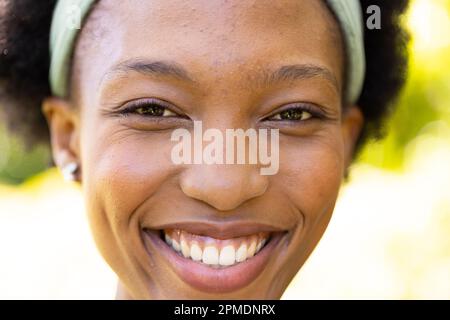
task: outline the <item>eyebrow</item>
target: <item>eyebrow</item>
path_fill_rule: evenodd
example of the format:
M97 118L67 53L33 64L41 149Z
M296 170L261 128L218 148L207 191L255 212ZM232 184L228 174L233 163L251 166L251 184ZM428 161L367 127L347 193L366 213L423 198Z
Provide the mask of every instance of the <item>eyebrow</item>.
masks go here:
M280 82L301 80L315 78L319 77L329 81L338 91L339 87L338 82L333 72L326 68L318 65L310 64L294 64L290 65L285 65L280 67L274 71L266 69L250 77L252 84L251 86L261 86L266 87ZM159 76L170 77L195 84L197 83L187 70L177 63L172 61L137 59L131 59L118 64L106 73L104 77L109 77L117 73L123 73L136 72L148 76L155 77Z
M134 59L130 60L127 60L116 65L105 74L103 78L107 78L115 75L116 74L135 72L148 76L156 77L157 76L166 76L176 78L183 81L191 82L195 82L189 75L187 71L181 66L174 62L170 61L157 61L141 59Z
M263 74L262 79L257 81L260 85L267 86L280 82L287 81L294 81L306 79L318 78L322 78L329 81L334 86L337 91L339 88L338 82L333 72L326 68L318 65L308 64L293 64L283 66L273 72L264 71Z

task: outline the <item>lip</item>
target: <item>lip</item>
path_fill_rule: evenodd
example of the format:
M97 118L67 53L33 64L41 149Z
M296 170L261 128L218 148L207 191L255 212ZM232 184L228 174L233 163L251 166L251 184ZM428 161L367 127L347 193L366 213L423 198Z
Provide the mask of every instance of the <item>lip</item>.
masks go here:
M271 233L270 239L264 247L254 256L243 262L224 268L214 268L198 262L183 257L170 248L160 236L160 230L143 229L143 236L147 249L152 248L158 251L168 263L169 267L186 283L199 290L212 293L222 293L235 291L248 285L258 277L267 265L273 255L274 251L281 239L286 233L278 231ZM263 231L256 225L248 225L248 229L240 232L246 232L252 228L258 231ZM226 233L221 234L222 238ZM199 228L203 228L200 223Z
M228 222L215 223L195 222L187 222L167 224L151 227L151 229L157 229L161 230L166 229L177 229L184 230L190 233L198 235L206 236L217 239L223 240L238 237L248 236L260 232L268 232L273 233L286 231L276 227L258 223L240 222L234 222L230 221Z

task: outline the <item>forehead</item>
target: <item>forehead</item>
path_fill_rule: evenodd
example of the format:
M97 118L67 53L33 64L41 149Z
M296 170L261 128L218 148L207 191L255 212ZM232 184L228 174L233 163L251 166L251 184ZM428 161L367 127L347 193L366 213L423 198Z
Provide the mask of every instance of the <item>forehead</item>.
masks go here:
M255 1L225 0L130 0L118 2L114 0L100 0L83 29L75 54L75 69L79 77L88 77L98 82L115 65L134 58L145 58L174 61L182 65L201 81L213 81L230 77L239 77L251 81L259 69L272 68L286 64L310 64L322 66L330 70L341 83L342 55L341 42L338 25L322 0L259 0Z

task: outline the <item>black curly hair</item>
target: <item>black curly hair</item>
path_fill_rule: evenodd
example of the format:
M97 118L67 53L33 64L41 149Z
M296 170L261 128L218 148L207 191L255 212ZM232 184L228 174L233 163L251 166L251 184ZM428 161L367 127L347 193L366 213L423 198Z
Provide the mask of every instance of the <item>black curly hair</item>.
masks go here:
M0 0L0 102L9 129L24 136L27 147L36 143L49 143L49 128L41 111L41 101L51 94L48 80L49 64L49 37L52 14L57 0ZM358 150L369 137L380 138L383 134L383 121L389 113L400 90L404 83L407 66L407 53L408 33L402 28L401 17L407 8L408 0L360 0L364 13L369 5L378 5L381 9L381 29L365 29L365 46L367 69L363 90L358 102L366 121L357 145Z

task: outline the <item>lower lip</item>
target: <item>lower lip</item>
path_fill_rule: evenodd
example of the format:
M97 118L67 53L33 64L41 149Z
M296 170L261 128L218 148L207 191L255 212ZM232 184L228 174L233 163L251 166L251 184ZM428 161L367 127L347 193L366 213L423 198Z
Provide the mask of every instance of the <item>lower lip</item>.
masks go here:
M219 269L210 267L202 263L183 257L177 253L164 242L159 236L159 232L149 231L143 231L145 241L148 245L153 244L155 249L162 254L176 274L185 282L193 287L205 292L218 293L222 293L234 291L244 287L251 283L263 271L269 260L273 252L284 233L277 232L271 234L271 238L263 248L254 256L244 261L228 267Z

